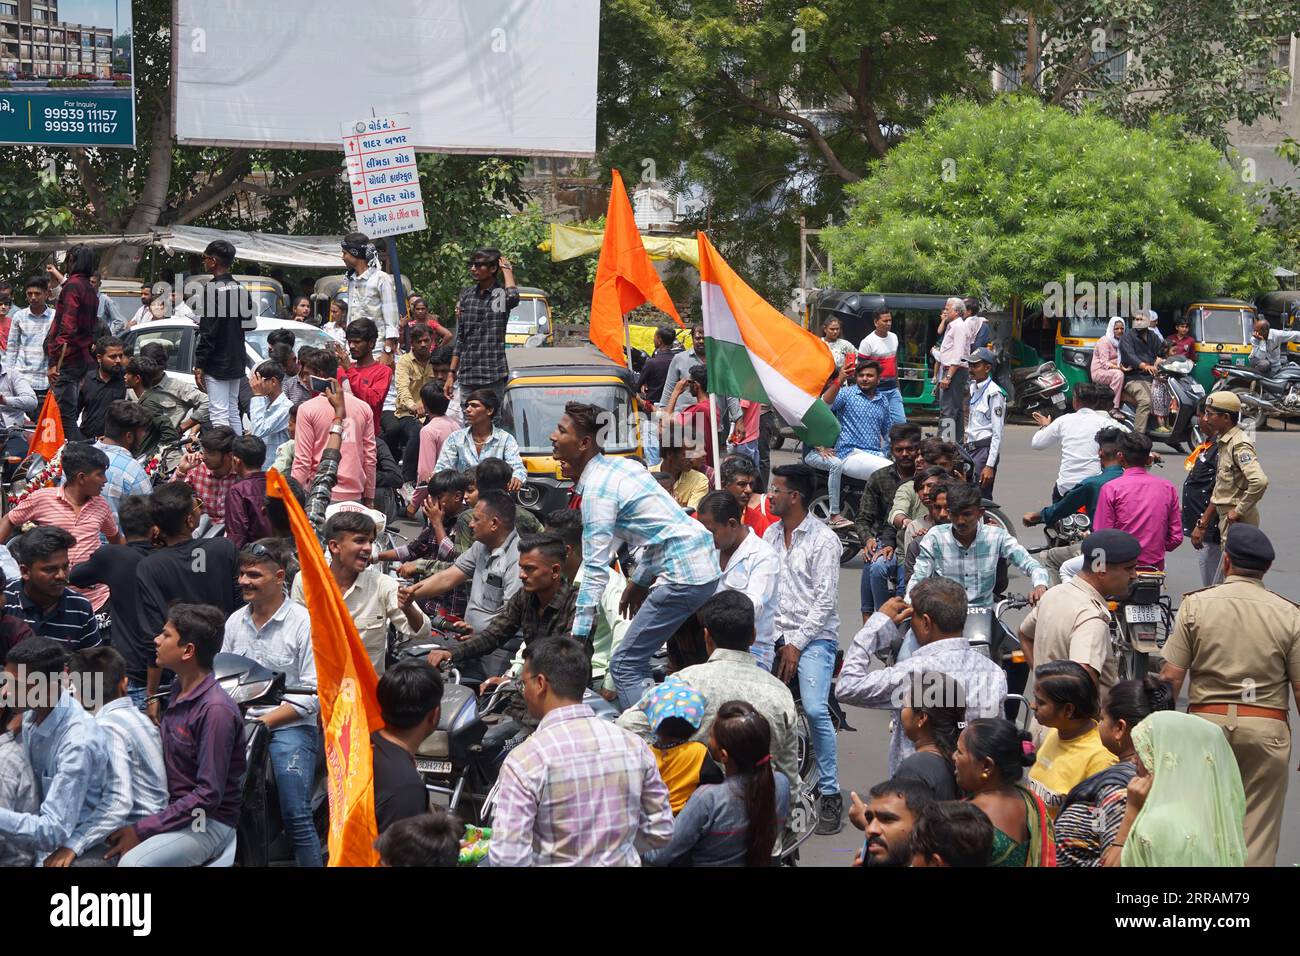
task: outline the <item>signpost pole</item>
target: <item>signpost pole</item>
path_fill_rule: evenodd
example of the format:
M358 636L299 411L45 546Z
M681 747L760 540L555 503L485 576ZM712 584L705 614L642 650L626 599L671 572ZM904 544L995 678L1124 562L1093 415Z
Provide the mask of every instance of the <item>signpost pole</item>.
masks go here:
M396 242L395 237L389 236L386 240L387 250L395 286L395 291L398 301L398 307L399 315L404 319L407 315L407 301L403 289Z

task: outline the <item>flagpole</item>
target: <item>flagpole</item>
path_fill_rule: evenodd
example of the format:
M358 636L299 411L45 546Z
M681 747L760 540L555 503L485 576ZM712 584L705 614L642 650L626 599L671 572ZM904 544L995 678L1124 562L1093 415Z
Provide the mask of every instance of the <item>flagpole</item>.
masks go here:
M716 428L717 414L716 396L710 391L709 396L709 429L711 433L711 437L714 467L714 490L721 490L721 459L718 434L718 429Z

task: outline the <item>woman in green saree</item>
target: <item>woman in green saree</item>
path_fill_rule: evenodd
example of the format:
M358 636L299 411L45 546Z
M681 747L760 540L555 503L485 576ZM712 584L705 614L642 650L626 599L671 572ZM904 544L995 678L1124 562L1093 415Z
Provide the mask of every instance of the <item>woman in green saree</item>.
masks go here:
M1011 722L999 717L971 720L961 732L953 758L958 787L967 794L970 801L987 815L994 826L992 867L1028 867L1055 866L1055 849L1050 820L1042 800L1020 783L1024 767L1032 765L1034 759L1023 747L1026 739Z
M1128 867L1208 866L1237 867L1246 865L1246 849L1244 835L1245 797L1237 762L1220 727L1196 716L1172 711L1152 713L1135 727L1131 734L1137 760L1137 774L1128 785L1126 814L1112 846L1122 846L1119 865Z

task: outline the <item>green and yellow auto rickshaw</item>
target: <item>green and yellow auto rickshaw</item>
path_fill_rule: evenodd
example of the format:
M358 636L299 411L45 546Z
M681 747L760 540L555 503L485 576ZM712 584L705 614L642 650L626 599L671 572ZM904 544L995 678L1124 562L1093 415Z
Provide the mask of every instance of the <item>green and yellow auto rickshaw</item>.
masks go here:
M1077 384L1091 382L1090 366L1097 341L1106 334L1109 317L1067 316L1057 320L1054 354L1054 363L1066 380L1066 391L1067 397Z
M1220 364L1248 365L1254 323L1260 316L1254 305L1242 300L1229 298L1208 298L1187 304L1180 313L1188 322L1191 334L1196 341L1193 377L1209 393L1215 386L1214 367Z

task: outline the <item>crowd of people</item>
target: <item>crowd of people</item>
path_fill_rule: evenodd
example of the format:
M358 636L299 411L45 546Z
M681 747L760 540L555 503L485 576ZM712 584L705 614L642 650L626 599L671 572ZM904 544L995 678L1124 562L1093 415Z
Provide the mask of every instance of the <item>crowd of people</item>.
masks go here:
M1232 393L1213 393L1198 411L1207 441L1189 456L1183 490L1151 473L1151 439L1111 418L1117 395L1151 406L1151 391L1113 379L1106 355L1065 416L1039 419L1033 448L1062 448L1050 503L1024 515L1026 527L1082 511L1092 520L1087 538L1036 557L984 511L1003 458L1007 395L993 377L1001 357L975 300L948 299L939 320L937 435L907 420L898 384L899 341L885 312L856 348L829 322L823 333L836 367L821 395L841 424L835 447L806 447L792 465L768 461L769 412L752 400L709 401L704 329L684 349L666 326L636 382L647 459L604 452L609 409L570 401L553 427L552 456L571 487L569 507L536 516L516 496L529 474L501 413L507 377L505 325L518 296L509 262L493 249L475 250L450 332L416 296L408 322L366 236L343 238L348 294L330 305L331 349L312 349L276 332L265 361L247 369L233 248L218 240L203 258L217 291L200 302L194 384L166 375L167 351L155 342L128 356L119 337L103 335L90 251L73 249L51 313L46 278L32 280L0 366L0 400L17 431L53 388L67 439L59 457L61 481L25 492L0 520L0 563L7 576L0 642L7 680L0 720L0 861L13 866L199 866L228 857L239 833L247 722L264 725L281 819L298 867L325 862L311 800L323 753L312 630L286 503L267 494L267 470L278 469L303 508L376 676L383 726L372 733L376 850L384 865L456 865L467 828L431 802L415 754L440 724L447 668L505 705L487 861L492 865L771 866L798 829L834 836L848 821L865 833L855 866L1083 866L1272 865L1278 849L1289 762L1288 685L1300 695L1300 610L1262 585L1275 553L1257 524L1267 481ZM1183 596L1159 672L1120 681L1111 635L1112 601L1126 596L1140 567L1159 570L1185 539L1198 552L1205 589ZM1027 579L1030 610L1017 632L1032 675L1032 721L1018 723L1005 667L966 637L967 621L1006 592L1010 567ZM839 703L890 713L889 756L846 805L836 731ZM286 676L284 701L243 713L212 675L219 652L239 654ZM420 533L400 544L375 506L377 474L400 469ZM854 524L862 542L861 621L840 621L842 532ZM1119 364L1158 376L1158 356L1132 366L1127 341L1146 347L1146 317L1112 326ZM188 432L197 443L168 468L150 458ZM852 481L861 487L852 520L842 514ZM392 653L429 642L427 658ZM1173 709L1186 685L1190 712ZM1180 327L1163 354L1186 343Z

